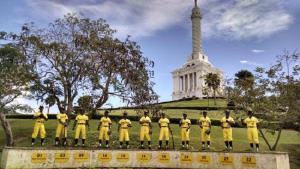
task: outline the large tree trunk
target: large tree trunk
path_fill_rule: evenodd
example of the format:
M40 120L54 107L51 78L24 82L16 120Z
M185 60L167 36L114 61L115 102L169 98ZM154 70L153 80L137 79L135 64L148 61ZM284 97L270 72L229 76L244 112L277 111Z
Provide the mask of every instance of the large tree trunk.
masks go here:
M272 151L272 148L268 140L265 135L265 133L261 130L263 129L258 129L258 130L260 133L262 137L267 145L270 151L271 149Z
M66 85L67 89L66 87L67 94L66 99L68 100L65 100L67 108L67 114L70 115L71 115L71 114L73 110L73 103L72 92L72 88L71 84L67 82L67 87ZM86 111L85 109L84 111Z
M279 142L281 135L282 129L279 129L276 140L272 148L273 151L275 151Z
M0 118L1 124L5 133L6 139L6 145L9 146L14 146L14 141L12 132L10 124L6 118L5 114L0 112Z
M261 134L263 139L267 145L270 151L271 149L272 151L272 148L269 142L265 136L265 135L262 130L263 129L258 128L260 129L258 129Z
M276 151L277 146L279 142L281 135L282 129L279 129L276 140L273 146L272 147L270 143L264 134L262 130L263 129L259 129L260 134L261 132L262 137L267 145L270 151Z

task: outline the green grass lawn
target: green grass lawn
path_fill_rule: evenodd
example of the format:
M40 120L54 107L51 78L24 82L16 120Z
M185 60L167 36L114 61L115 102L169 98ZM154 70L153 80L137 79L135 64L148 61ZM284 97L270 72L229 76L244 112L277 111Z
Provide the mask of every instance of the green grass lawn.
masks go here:
M202 110L182 109L176 109L177 106L178 108L183 107L208 107L206 106L213 107L222 108L226 107L227 103L227 99L217 99L216 102L218 104L214 105L213 99L209 99L209 106L207 100L198 100L182 101L167 103L163 103L159 105L163 106L161 111L165 112L169 118L180 118L182 117L182 113L184 112L188 113L188 118L193 119L199 119L201 115ZM117 116L121 116L124 111L128 112L129 116L139 116L142 111L143 110L127 109L119 109L117 110L112 110L110 114L113 115ZM220 120L223 116L223 110L212 110L207 112L210 114L208 114L211 119ZM104 112L104 110L97 112L102 115ZM166 109L166 107L174 107L175 109ZM232 114L233 117L237 117L237 115L233 113Z
M288 151L290 154L291 167L294 169L300 168L300 134L295 131L289 130L284 130L279 145L278 150L283 151ZM30 146L31 134L34 122L33 120L25 120L17 119L15 120L10 120L12 126L15 139L16 143L16 146ZM249 149L246 134L246 129L240 128L234 128L233 132L234 142L234 149L240 151L247 150ZM221 128L216 126L212 128L212 150L224 150L223 140ZM98 138L98 131L96 130L98 123L97 119L90 121L90 128L88 132L88 137L87 142L88 146L96 147ZM56 124L57 124L56 120L50 120L46 123L47 137L47 146L51 147L54 143L55 132ZM193 125L191 129L191 143L192 149L197 150L200 148L200 131L198 126ZM134 148L138 147L139 143L139 126L137 122L133 122L133 126L130 131L131 146ZM118 144L118 134L116 128L117 126L115 122L113 123L111 143L113 148L117 148ZM177 150L180 148L180 140L179 129L178 125L172 124L172 128L174 135L174 139ZM156 147L158 143L158 127L157 123L153 123L153 133L152 137L153 141L153 146ZM4 134L2 128L0 128L0 144L3 148L5 141ZM266 145L261 137L261 150L266 151L268 150ZM71 139L74 135L74 131L70 131L69 135ZM273 141L274 141L273 135L268 135Z

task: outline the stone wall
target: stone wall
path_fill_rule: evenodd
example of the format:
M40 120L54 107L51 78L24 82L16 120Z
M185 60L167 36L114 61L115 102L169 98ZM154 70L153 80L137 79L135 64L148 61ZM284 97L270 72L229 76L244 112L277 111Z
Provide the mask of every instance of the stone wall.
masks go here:
M126 167L141 168L145 167L150 168L188 168L211 169L259 169L289 169L289 158L287 153L277 152L250 153L240 152L229 153L221 152L203 152L181 151L172 151L124 150L110 150L76 149L42 149L20 148L5 148L2 153L1 166L2 169L29 168L88 168L121 167Z

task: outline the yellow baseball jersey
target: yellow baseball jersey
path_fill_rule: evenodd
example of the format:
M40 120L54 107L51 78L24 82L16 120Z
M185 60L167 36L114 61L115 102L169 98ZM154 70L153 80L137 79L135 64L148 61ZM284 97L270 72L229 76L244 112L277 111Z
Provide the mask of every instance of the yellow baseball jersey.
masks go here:
M42 113L47 120L48 118L47 114L40 112L36 112L34 115L34 117L38 117L36 119L37 122L42 122L42 123L46 121L44 120L46 119L42 118L39 117Z
M79 114L79 115L76 116L77 123L80 124L86 124L86 120L87 122L89 120L88 116Z
M140 118L141 125L144 126L149 126L149 123L151 123L151 119L147 116L146 117L144 116Z
M165 118L160 118L159 122L157 123L159 123L161 127L167 127L170 122L169 119Z
M203 127L209 127L209 126L211 122L210 118L208 117L201 117L199 120L199 121Z
M224 128L228 128L232 126L227 122L226 121L226 120L233 123L234 121L235 120L231 117L225 118L227 117L223 117L220 121L221 121L222 125Z
M191 123L190 119L181 119L180 124L181 122L181 128L188 128Z
M61 114L57 114L57 120L62 121L60 122L65 123L68 119L68 118L67 114L63 113L59 113Z
M121 128L128 128L129 125L131 125L131 121L128 119L121 119L119 122L119 123L121 126Z
M248 124L247 125L247 127L252 128L256 128L257 127L257 123L259 122L257 118L252 116L251 118L249 117L247 117L244 121L244 123Z
M101 126L106 127L108 127L111 123L112 125L111 119L108 117L103 117L101 119L100 118Z

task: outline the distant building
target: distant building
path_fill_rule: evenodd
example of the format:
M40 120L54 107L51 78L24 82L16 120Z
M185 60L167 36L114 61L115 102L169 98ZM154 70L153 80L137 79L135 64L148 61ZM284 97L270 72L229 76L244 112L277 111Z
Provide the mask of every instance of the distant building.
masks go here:
M197 5L197 0L195 0L195 5L192 11L191 19L192 21L192 41L193 49L192 54L188 57L187 61L181 68L177 69L172 72L173 80L173 87L172 100L177 100L185 98L190 98L195 97L202 98L206 96L203 93L203 89L205 85L204 76L208 73L212 72L218 74L221 80L221 86L224 82L224 78L223 71L214 67L208 60L208 56L204 54L202 47L201 40L201 22L202 16L199 8ZM216 95L221 97L222 90Z

